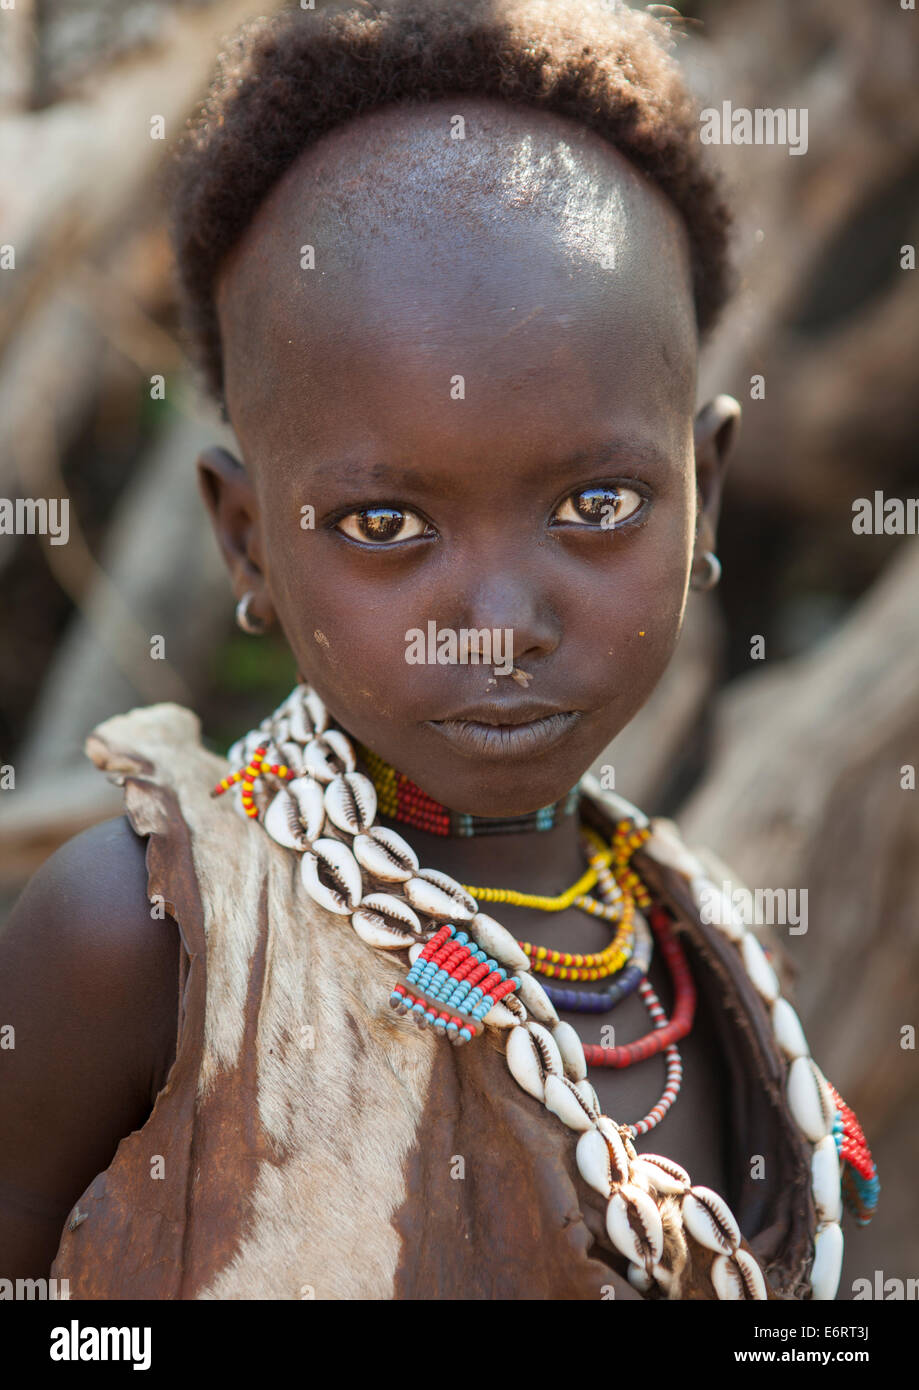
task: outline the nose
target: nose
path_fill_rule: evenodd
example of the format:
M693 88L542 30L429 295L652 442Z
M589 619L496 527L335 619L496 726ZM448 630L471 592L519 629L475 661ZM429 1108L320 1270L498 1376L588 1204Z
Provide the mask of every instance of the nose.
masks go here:
M562 634L560 615L548 585L534 574L536 556L527 563L509 563L507 555L499 564L486 565L481 557L473 564L473 572L458 595L460 602L455 605L459 628L511 633L505 640L505 646L515 663L548 655L558 647Z

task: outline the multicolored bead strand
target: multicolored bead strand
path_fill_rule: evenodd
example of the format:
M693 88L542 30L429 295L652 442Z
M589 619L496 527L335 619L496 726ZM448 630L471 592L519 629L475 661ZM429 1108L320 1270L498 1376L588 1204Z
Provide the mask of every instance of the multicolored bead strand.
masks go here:
M682 1080L682 1060L676 1045L670 1045L665 1050L667 1065L665 1087L660 1099L647 1115L637 1122L629 1126L633 1137L638 1137L651 1131L661 1122L675 1101L680 1091Z
M598 981L617 973L631 957L635 932L633 911L627 910L614 939L604 951L591 955L562 952L545 947L535 947L526 941L519 943L530 959L531 969L536 973L561 980Z
M284 764L271 764L264 762L269 746L266 744L256 749L246 767L221 780L211 791L211 797L219 796L241 781L241 802L246 815L253 819L260 815L253 796L253 787L256 780L270 774L284 781L292 780L296 776L295 772Z
M581 991L544 984L543 988L555 1008L574 1012L593 1013L608 1012L636 989L647 973L653 953L653 936L644 919L640 917L635 920L635 934L632 955L628 963L609 987L602 991Z
M863 1226L869 1224L877 1206L881 1187L874 1162L858 1119L831 1083L827 1083L837 1109L833 1127L833 1133L838 1153L843 1164L842 1183L843 1196L846 1206L858 1224Z
M458 932L454 924L444 924L424 946L408 973L405 984L396 984L390 996L390 1006L400 1014L411 1013L419 1027L432 1027L458 1046L467 1042L484 1029L483 1018L498 1003L519 987L519 979L512 977L472 941L467 932Z
M398 772L376 753L355 741L354 746L377 792L379 810L384 816L436 835L463 837L550 830L561 818L576 813L580 800L580 781L559 801L531 813L512 817L482 817L452 811L426 793L404 774Z
M696 990L685 955L671 932L669 916L661 909L654 909L651 914L651 923L669 971L674 991L674 1010L672 1018L634 1042L613 1048L584 1044L584 1054L588 1065L623 1068L657 1054L689 1033L694 1019L697 997ZM650 999L657 999L648 981L644 980L637 986L651 1012Z

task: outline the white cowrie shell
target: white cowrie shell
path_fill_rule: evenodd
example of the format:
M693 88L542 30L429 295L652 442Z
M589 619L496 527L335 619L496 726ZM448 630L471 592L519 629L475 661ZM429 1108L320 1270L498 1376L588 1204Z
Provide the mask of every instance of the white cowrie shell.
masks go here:
M729 940L740 942L746 933L746 925L730 897L717 887L708 876L703 874L690 880L691 895L703 922L712 922Z
M600 1117L601 1109L598 1096L591 1083L586 1078L571 1083L590 1111L592 1119L596 1121Z
M228 751L227 758L231 766L235 769L240 769L248 765L257 748L264 745L268 740L262 731L258 730L251 732L233 744Z
M641 849L657 862L674 869L689 881L695 877L704 875L704 867L696 856L692 854L683 842L674 823L666 818L653 818L650 822L652 833L643 845Z
M767 1003L772 1004L779 996L780 986L777 974L767 959L762 947L752 932L746 931L741 941L741 954L747 974L756 990Z
M680 1165L666 1157L650 1154L640 1154L635 1163L636 1167L656 1191L662 1194L672 1195L686 1192L691 1187L691 1180L688 1173Z
M502 1004L508 1011L512 1013L518 1023L526 1023L528 1019L527 1011L516 993L510 993L503 998Z
M608 1198L612 1193L614 1187L629 1180L629 1162L619 1135L615 1131L611 1140L608 1130L601 1131L599 1125L582 1133L576 1148L576 1160L579 1171L584 1180L604 1197Z
M519 1018L507 1008L502 1000L494 1005L489 1012L485 1014L482 1021L486 1025L503 1029L509 1029L519 1025Z
M719 1300L767 1300L765 1281L761 1271L753 1258L743 1249L738 1248L733 1255L718 1255L711 1264L711 1279Z
M494 919L486 914L477 912L470 922L469 932L478 945L491 957L514 974L531 969L529 959L510 932Z
M457 881L446 874L432 869L423 869L405 883L403 890L407 899L415 908L429 916L457 923L469 923L476 914L477 905L474 900Z
M285 848L302 851L308 847L309 840L301 824L296 800L286 789L282 789L274 797L266 812L264 819L264 829L275 842Z
M535 1019L544 1024L557 1024L559 1020L555 1009L544 989L531 973L523 972L518 975L519 985L516 992L527 1011Z
M578 1091L575 1085L562 1075L549 1075L545 1082L545 1104L547 1109L554 1114L569 1128L576 1130L585 1130L593 1126L598 1115Z
M832 1127L835 1110L826 1082L819 1069L810 1057L799 1057L792 1062L789 1069L786 1092L788 1104L795 1121L804 1134L812 1143L816 1143L829 1133Z
M297 804L299 818L307 840L311 842L317 839L321 834L325 818L325 810L322 787L315 779L306 776L296 778L289 782L286 789L295 800Z
M541 1102L545 1101L545 1079L551 1074L561 1075L563 1069L560 1055L548 1031L538 1024L530 1022L525 1026L516 1026L509 1034L506 1049L506 1061L511 1074L522 1088Z
M840 1162L834 1136L830 1133L815 1145L811 1159L812 1189L818 1221L822 1223L841 1221L843 1211L840 1172Z
M298 778L305 774L305 766L302 746L292 740L288 739L279 742L279 751L281 755L281 761L295 773Z
M597 1123L597 1127L613 1146L617 1138L624 1149L630 1166L637 1160L637 1155L627 1126L618 1125L606 1115L602 1115Z
M307 743L304 749L304 762L308 773L322 783L330 782L337 774L344 772L353 772L356 766L354 754L349 741L339 730L328 729L321 735Z
M653 1198L633 1185L625 1184L614 1191L607 1205L606 1224L609 1238L619 1251L635 1264L654 1265L660 1262L663 1252L664 1236L661 1218Z
M313 737L321 735L328 729L328 713L323 701L315 692L307 687L301 687L304 691L303 703L311 725Z
M355 772L338 775L327 785L324 796L325 811L336 827L354 836L362 834L372 825L377 809L377 795L373 783L363 774Z
M642 1293L647 1293L651 1288L654 1281L650 1274L641 1266L630 1263L627 1272L627 1276L630 1283L637 1290Z
M569 1079L575 1082L583 1081L587 1075L587 1066L581 1041L575 1029L565 1021L556 1024L551 1033L561 1053L565 1073Z
M597 1122L596 1128L607 1144L609 1152L612 1176L614 1183L628 1181L631 1168L634 1158L634 1150L630 1153L631 1143L620 1131L619 1127L607 1116L601 1115Z
M809 1048L798 1016L791 1004L783 998L779 997L774 1002L772 1008L772 1022L774 1035L778 1046L787 1059L793 1060L809 1054Z
M311 741L315 735L315 731L304 707L303 699L294 692L296 698L292 698L286 713L286 720L290 734L290 738L302 746Z
M410 907L400 899L386 893L374 893L364 897L359 908L352 916L352 924L359 937L369 945L383 950L398 950L414 944L421 929L420 921Z
M682 1211L683 1224L687 1232L706 1248L722 1253L732 1253L738 1248L741 1237L738 1225L726 1202L712 1189L702 1186L694 1186L683 1196Z
M551 1032L543 1025L534 1021L529 1021L523 1026L538 1047L548 1073L563 1076L563 1064L561 1056Z
M836 1298L841 1273L843 1254L843 1238L840 1225L836 1222L830 1222L818 1227L814 1240L815 1252L811 1273L812 1298L818 1301L830 1301Z
M358 861L371 876L384 882L406 882L418 871L419 861L415 853L402 836L387 827L371 826L367 832L356 836L351 847Z
M606 1199L611 1195L613 1187L608 1149L604 1139L596 1128L592 1128L582 1133L576 1146L576 1163L582 1178Z
M313 842L312 851L304 854L301 861L301 880L306 890L317 903L340 915L350 915L360 903L362 892L360 868L347 846L339 841L326 838Z
M424 946L424 942L417 942L409 948L409 957L410 965L414 965Z

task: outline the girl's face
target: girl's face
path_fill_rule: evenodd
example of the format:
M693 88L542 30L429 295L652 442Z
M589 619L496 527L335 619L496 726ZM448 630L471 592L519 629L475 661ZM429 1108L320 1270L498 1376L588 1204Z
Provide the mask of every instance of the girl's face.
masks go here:
M696 334L683 226L665 199L604 142L564 118L461 96L411 110L378 111L329 134L284 176L221 271L218 292L229 408L246 467L213 450L200 460L206 493L238 593L255 590L252 612L279 620L301 672L343 727L447 806L484 816L526 813L562 797L645 702L671 657L683 618L699 503L708 508L699 548L710 548L719 477L736 404L709 413L694 456ZM451 138L458 112L466 119L465 140ZM490 640L490 665L471 659Z

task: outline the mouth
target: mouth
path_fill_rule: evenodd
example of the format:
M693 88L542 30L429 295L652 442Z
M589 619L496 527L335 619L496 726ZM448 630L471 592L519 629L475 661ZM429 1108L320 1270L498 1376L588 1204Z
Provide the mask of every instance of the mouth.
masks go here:
M543 751L561 741L580 721L581 711L556 711L536 717L526 717L526 707L521 705L502 711L484 708L476 712L478 717L473 718L471 713L442 720L424 721L462 753L470 757L497 760L519 759Z

